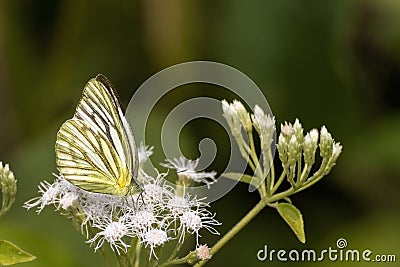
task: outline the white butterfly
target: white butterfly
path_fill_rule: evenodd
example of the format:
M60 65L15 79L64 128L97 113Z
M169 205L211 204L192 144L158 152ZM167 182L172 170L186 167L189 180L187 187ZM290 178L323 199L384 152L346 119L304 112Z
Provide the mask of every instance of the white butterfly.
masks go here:
M132 131L123 113L112 85L105 76L101 74L87 82L73 118L68 120L63 124L58 132L55 148L57 165L60 173L65 179L82 189L92 192L124 196L139 194L142 190L136 180L138 173L138 154Z

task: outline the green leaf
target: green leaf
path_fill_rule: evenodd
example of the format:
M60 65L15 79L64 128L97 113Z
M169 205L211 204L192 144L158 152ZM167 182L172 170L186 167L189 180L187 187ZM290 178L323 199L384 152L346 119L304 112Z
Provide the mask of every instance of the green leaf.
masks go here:
M290 227L296 235L300 242L305 243L305 239L304 224L301 212L293 205L289 203L279 203L278 202L277 207L278 212L285 221Z
M0 265L10 265L23 262L28 262L33 260L37 258L36 257L24 251L12 243L8 241L4 240L0 240Z

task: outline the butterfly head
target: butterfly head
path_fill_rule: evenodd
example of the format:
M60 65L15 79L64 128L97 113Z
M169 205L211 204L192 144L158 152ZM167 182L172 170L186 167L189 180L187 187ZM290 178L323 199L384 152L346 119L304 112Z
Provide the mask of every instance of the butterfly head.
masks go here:
M138 194L143 192L143 188L138 184L136 182L132 181L131 185L128 187L127 194L125 195L129 196Z

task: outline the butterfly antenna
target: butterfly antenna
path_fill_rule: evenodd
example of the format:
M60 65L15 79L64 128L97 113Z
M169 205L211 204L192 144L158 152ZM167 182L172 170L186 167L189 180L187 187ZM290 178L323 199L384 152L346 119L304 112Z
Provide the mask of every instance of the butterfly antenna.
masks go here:
M141 208L145 203L143 196L144 191L142 191L141 190L140 195L142 202L139 208Z

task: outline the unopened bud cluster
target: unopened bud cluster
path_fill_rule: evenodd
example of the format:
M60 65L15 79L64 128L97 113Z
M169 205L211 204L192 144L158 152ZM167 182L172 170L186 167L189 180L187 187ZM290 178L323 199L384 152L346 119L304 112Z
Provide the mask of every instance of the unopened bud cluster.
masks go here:
M282 165L289 173L288 179L292 184L296 183L298 186L300 182L304 182L306 177L309 173L313 164L315 163L315 156L317 148L319 147L322 164L316 175L326 175L335 164L336 161L342 150L342 146L338 143L335 142L325 126L322 126L319 133L317 129L313 129L304 135L302 125L297 118L293 124L286 122L281 125L281 132L278 141L277 147ZM303 172L298 174L298 179L294 181L296 166L301 167L303 158L305 164Z
M265 113L264 110L257 105L255 105L253 114L249 114L243 104L235 99L232 103L228 103L225 99L222 102L223 115L226 119L230 128L230 129L238 144L243 157L245 158L252 153L252 138L253 126L259 136L261 145L261 150L264 155L265 160L268 158L274 138L275 130L275 118L269 114ZM250 147L243 137L242 133L242 129L245 130L250 140ZM266 163L264 161L264 168L267 168Z
M290 183L291 187L287 194L290 195L315 183L328 173L335 164L342 150L341 144L335 142L325 126L321 127L320 131L313 129L305 133L302 125L297 118L293 123L284 122L281 126L281 130L277 144L278 155L283 167L283 173L276 180L273 162L274 151L273 149L275 133L275 120L273 116L267 113L256 104L251 115L240 101L234 100L231 104L223 99L222 104L223 115L227 121L233 136L238 144L242 157L247 160L250 167L254 172L252 180L245 180L250 184L257 187L262 197L266 196L270 197L277 191L285 178ZM322 158L321 165L317 171L310 176L311 170L316 161L316 154L319 147L319 154ZM253 127L259 137L260 149L256 149L256 144L253 139ZM247 139L243 138L243 132L247 134ZM257 152L261 150L261 155ZM264 161L260 164L260 159ZM239 174L234 177L240 177Z
M17 190L16 180L13 173L9 168L9 167L8 163L3 166L3 164L4 163L0 162L0 184L2 192L2 204L0 212L0 217L4 215L10 208L14 202L15 201L15 197Z

